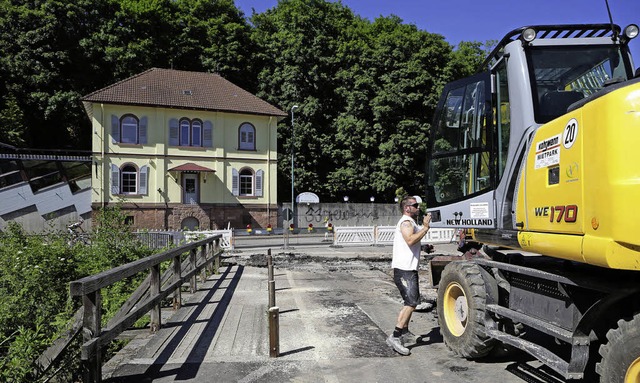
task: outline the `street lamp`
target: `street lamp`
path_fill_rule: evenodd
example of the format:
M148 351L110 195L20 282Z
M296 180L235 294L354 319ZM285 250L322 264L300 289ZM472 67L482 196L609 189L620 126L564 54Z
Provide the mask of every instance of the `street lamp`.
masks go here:
M375 197L373 196L370 197L370 202L373 203L375 201Z
M295 215L294 213L295 209L294 186L294 144L295 140L294 117L294 111L298 108L298 104L291 107L291 121L292 127L291 150L291 203L292 222L293 224Z
M349 199L349 197L348 196L344 196L343 199L345 203L348 203Z

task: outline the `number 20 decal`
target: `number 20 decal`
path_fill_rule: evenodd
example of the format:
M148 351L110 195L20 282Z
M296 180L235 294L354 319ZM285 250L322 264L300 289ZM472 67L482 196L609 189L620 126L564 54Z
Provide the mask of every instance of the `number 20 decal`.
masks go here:
M578 122L575 118L571 118L565 127L563 134L562 140L564 148L569 149L573 146L577 138L578 132Z
M565 206L552 206L549 217L550 222L554 222L554 217L556 222L562 222L564 219L564 222L571 223L576 222L578 209L577 205L569 205Z

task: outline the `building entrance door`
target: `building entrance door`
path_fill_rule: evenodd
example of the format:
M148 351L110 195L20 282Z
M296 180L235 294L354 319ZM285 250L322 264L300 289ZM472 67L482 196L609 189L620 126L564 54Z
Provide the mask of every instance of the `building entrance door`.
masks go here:
M197 204L199 201L199 196L198 183L199 179L198 174L189 174L183 173L182 177L183 197L183 204Z

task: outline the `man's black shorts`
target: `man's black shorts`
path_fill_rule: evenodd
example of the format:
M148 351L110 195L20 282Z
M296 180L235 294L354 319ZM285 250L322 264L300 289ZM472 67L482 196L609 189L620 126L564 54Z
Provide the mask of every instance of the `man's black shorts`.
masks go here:
M394 268L394 281L399 290L404 302L405 307L406 306L416 307L419 303L420 295L419 291L418 272L416 271L408 271Z

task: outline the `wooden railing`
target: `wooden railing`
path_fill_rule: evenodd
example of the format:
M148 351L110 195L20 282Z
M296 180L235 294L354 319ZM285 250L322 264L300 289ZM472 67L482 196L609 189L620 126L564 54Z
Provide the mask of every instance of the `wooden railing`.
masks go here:
M125 330L130 327L140 318L150 312L150 331L157 331L161 325L161 301L173 294L173 309L181 307L181 286L189 280L192 293L197 290L197 276L200 272L202 280L206 280L207 271L218 274L222 250L220 246L221 235L216 235L129 263L70 283L71 296L82 297L82 306L76 316L78 324L74 326L65 339L60 339L47 351L51 354L41 356L38 362L41 367L48 367L64 350L70 342L70 338L81 329L83 336L81 355L84 382L101 382L102 376L101 350ZM138 273L149 271L148 276L103 329L102 325L101 289ZM172 261L172 265L161 277L160 264L166 261Z

